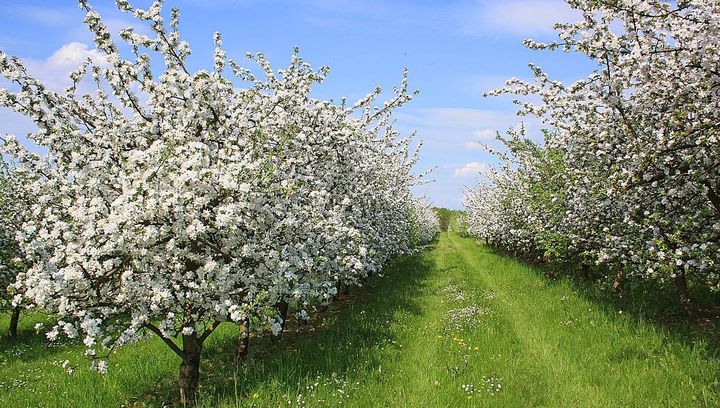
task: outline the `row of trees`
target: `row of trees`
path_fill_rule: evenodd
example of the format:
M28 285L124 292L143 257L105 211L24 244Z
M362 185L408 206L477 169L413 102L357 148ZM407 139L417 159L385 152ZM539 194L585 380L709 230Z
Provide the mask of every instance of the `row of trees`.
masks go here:
M394 109L411 99L405 75L393 98L377 108L379 88L351 106L311 98L311 88L325 78L328 68L314 70L295 53L288 68L274 72L262 54L248 56L259 68L247 69L225 55L220 34L215 34L214 70L191 73L185 61L191 50L178 31L179 10L171 10L169 26L164 19L160 0L144 11L119 0L117 7L149 25L153 34L148 36L128 28L119 33L129 49L126 57L97 12L84 0L79 1L103 59L89 60L70 76L74 83L62 93L51 90L29 75L19 60L0 52L0 73L14 85L0 91L0 106L9 107L33 120L39 129L28 138L49 152L42 156L30 152L11 136L3 137L0 148L10 164L1 169L1 199L14 205L3 206L1 231L3 284L12 278L13 305L41 308L58 319L46 335L82 338L98 369L106 370L109 351L154 332L181 358L179 385L182 404L193 402L199 378L200 355L204 342L223 321L238 324L245 340L249 329L281 332L289 309L305 320L317 305L327 304L342 286L360 285L390 258L431 240L438 230L438 220L428 203L413 198L409 189L419 181L411 172L418 153L409 151L411 140L400 136L389 122ZM152 72L151 55L160 55L166 68L158 77Z
M19 305L13 305L11 292L7 290L14 282L18 274L25 269L25 265L19 243L15 238L15 233L22 228L24 211L30 204L30 197L23 193L27 175L20 170L13 171L6 161L0 157L0 310L10 311L11 317L8 332L9 337L16 337L21 309Z
M519 102L522 114L536 115L552 130L545 133L545 143L539 146L526 138L523 131L511 132L502 139L507 151L497 154L501 162L488 181L469 191L466 197L469 231L497 246L520 255L580 264L579 273L585 273L590 263L604 264L618 287L623 279L654 279L674 285L682 307L691 318L698 313L688 293L688 279L716 290L720 287L720 53L720 10L716 1L704 0L674 1L649 0L569 0L569 4L583 14L582 21L557 25L560 41L549 43L525 42L532 49L580 52L597 62L599 68L588 77L568 85L552 80L538 67L532 66L535 83L511 79L506 87L490 94L533 95L535 101Z
M464 213L458 210L452 210L444 208L435 208L438 215L440 226L439 224L440 231L458 231L457 225L458 221L462 218Z

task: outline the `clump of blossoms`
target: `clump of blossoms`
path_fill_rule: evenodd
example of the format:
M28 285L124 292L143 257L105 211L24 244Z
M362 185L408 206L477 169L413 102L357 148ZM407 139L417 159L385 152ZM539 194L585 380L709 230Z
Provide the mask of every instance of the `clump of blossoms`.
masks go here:
M558 175L560 188L555 198L564 211L562 220L541 225L563 239L572 251L611 268L618 284L621 278L657 279L675 285L680 303L691 318L697 312L687 290L688 280L717 289L719 284L720 242L720 86L720 14L717 2L708 0L679 1L643 0L600 1L572 0L568 4L583 13L583 19L575 23L557 25L560 41L545 44L527 40L529 48L582 52L598 63L598 69L587 78L568 85L550 79L539 67L532 67L535 75L534 84L512 79L504 89L494 92L540 96L540 103L521 103L521 114L536 115L552 128L553 136L546 141L546 152L559 152L564 169ZM506 193L496 190L495 203L486 203L479 193L470 200L485 206L504 206ZM486 234L488 230L480 221L474 229L477 234ZM529 245L534 246L540 239L530 233ZM515 183L521 196L527 184ZM500 211L521 214L513 209L504 208ZM529 202L527 211L538 214ZM484 217L493 218L495 213L491 212Z
M504 154L494 151L502 165L490 173L487 181L479 184L466 192L465 203L467 209L468 229L472 235L484 238L490 244L522 257L537 260L548 260L574 263L583 261L580 240L569 240L565 223L566 205L564 190L568 182L561 152L537 144L526 138L524 129L508 131L507 137L498 137L507 150ZM547 141L554 136L551 132L545 132Z
M305 315L315 303L327 302L336 293L338 284L355 284L381 267L388 258L413 249L413 231L422 230L410 189L417 182L410 170L418 158L409 152L410 139L402 138L391 125L392 110L410 100L406 74L392 99L375 107L380 88L351 106L311 98L311 87L324 79L328 68L314 70L295 53L288 68L274 72L262 54L247 56L259 66L262 78L225 56L220 35L215 35L214 69L190 73L185 62L191 48L179 37L179 10L172 9L169 27L162 16L162 2L156 1L146 10L134 8L125 0L117 0L118 7L151 26L152 36L125 29L119 34L133 52L129 59L122 55L99 14L84 0L79 4L87 13L85 20L103 57L101 61L88 61L70 76L74 83L63 92L53 92L28 75L20 60L0 52L0 72L14 87L0 90L0 103L32 119L39 128L29 139L49 152L45 157L31 157L14 137L7 137L1 147L2 154L24 158L18 168L32 176L28 185L38 196L29 209L40 217L25 223L19 236L29 269L19 273L14 287L22 293L22 300L57 315L58 323L47 336L81 337L100 371L107 370L104 352L137 340L148 332L156 334L182 359L179 382L181 403L193 402L199 378L200 355L204 342L222 322L254 323L280 332L290 301ZM158 76L151 70L151 55L161 55L166 69ZM94 94L79 94L83 80L96 82Z
M411 213L411 225L414 226L412 235L413 241L418 245L426 244L432 241L440 231L440 221L437 213L430 203L422 199L415 199L411 201L412 206Z

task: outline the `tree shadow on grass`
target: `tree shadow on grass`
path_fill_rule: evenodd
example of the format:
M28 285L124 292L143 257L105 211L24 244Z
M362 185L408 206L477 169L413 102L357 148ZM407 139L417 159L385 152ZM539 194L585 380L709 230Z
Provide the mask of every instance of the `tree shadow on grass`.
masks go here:
M555 265L542 265L524 260L512 258L527 266L541 276L547 285L561 285L567 282L576 294L597 305L602 310L611 315L624 314L632 318L638 323L650 324L663 330L670 339L684 343L694 348L699 347L703 349L709 358L720 360L720 293L712 292L707 286L690 284L689 288L692 299L701 308L711 313L692 322L680 307L674 287L650 280L625 279L619 292L614 293L612 289L615 273L611 274L602 268L597 266L589 269L587 279L580 276L575 268L566 266L562 267ZM489 254L502 257L513 257L493 248L480 244L481 250Z
M570 276L561 278L570 283L576 292L586 299L604 307L615 313L621 311L628 314L637 320L660 327L668 331L675 338L685 343L695 346L702 343L709 356L715 359L720 358L720 312L716 308L720 301L720 294L711 292L706 286L695 285L690 287L690 292L693 299L699 307L710 312L707 316L701 317L694 321L690 320L680 307L674 288L663 285L655 281L626 281L619 293L612 293L612 281L605 278L600 274L595 274L591 280L585 280Z
M7 335L7 330L9 317L4 316L0 317L0 365L12 364L17 361L29 362L39 359L46 359L67 349L67 347L79 344L79 341L75 341L67 339L59 340L55 342L50 342L45 335L45 330L41 329L38 331L33 328L36 323L43 323L45 328L52 323L44 314L30 311L22 314L19 323L17 337L12 338Z
M285 394L293 395L306 392L306 386L321 377L329 377L362 370L377 370L382 364L380 349L396 341L392 326L404 317L421 315L423 311L418 299L427 286L426 279L434 266L432 257L425 252L396 258L383 271L384 276L370 278L364 287L351 289L350 293L339 297L328 310L315 316L307 324L299 324L293 317L289 317L286 330L280 340L269 334L251 338L250 353L240 366L233 362L238 330L227 323L219 335L213 334L204 348L199 391L203 406L215 406L221 403L240 406L258 390L284 390ZM174 394L173 386L168 382L161 388L172 387L161 391L156 387L133 400L151 405L157 404L159 394L166 396Z

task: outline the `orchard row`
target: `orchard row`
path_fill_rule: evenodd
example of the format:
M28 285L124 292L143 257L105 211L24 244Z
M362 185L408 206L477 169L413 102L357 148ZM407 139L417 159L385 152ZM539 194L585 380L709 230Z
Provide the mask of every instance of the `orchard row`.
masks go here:
M479 184L466 195L469 232L517 255L578 265L578 273L584 273L590 264L601 264L618 288L624 279L655 280L675 286L680 304L692 318L698 312L688 292L688 281L718 290L720 280L720 50L720 10L716 1L623 0L619 1L571 0L569 4L583 14L581 22L557 25L560 41L547 44L525 41L531 49L581 52L597 63L597 70L586 78L568 85L552 80L538 67L531 66L536 77L533 83L510 79L505 88L491 93L533 96L531 102L520 102L521 113L539 117L550 130L545 132L545 144L538 145L527 139L523 131L511 132L503 140L508 152L499 154L502 164L490 177L490 182Z
M185 61L191 50L178 31L179 10L173 9L169 23L164 20L160 0L144 11L119 0L118 7L152 28L152 36L128 28L120 32L124 47L115 42L99 14L84 0L79 1L102 58L88 61L70 76L74 84L63 92L52 91L28 75L21 62L0 52L0 74L14 85L0 91L0 104L32 119L39 129L28 138L48 153L41 156L26 149L14 136L3 137L0 149L7 160L0 174L0 263L3 285L9 285L14 308L38 308L52 315L58 322L46 332L51 340L59 336L82 339L98 370L105 370L108 351L151 334L159 336L182 360L179 384L182 403L192 403L198 383L200 355L204 342L223 321L239 324L246 339L249 330L281 331L289 310L302 320L333 298L341 286L361 286L369 275L378 274L389 259L430 241L438 231L438 219L428 203L412 197L410 189L421 180L410 172L418 154L410 150L411 140L400 136L390 122L393 110L411 99L405 75L393 98L376 108L379 87L354 105L313 99L310 89L325 78L328 68L313 69L295 53L288 68L275 72L262 54L247 56L257 67L249 70L225 55L220 34L215 34L214 69L190 73ZM160 75L154 74L150 56L160 56L166 68Z

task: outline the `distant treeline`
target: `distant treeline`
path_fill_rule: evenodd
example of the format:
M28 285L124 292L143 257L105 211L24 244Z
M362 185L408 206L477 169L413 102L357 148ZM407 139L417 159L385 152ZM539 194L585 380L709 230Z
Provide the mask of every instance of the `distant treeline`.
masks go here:
M455 231L462 235L466 235L466 229L465 212L460 210L453 210L445 208L436 207L433 209L437 212L440 223L440 231L444 232L451 231Z

